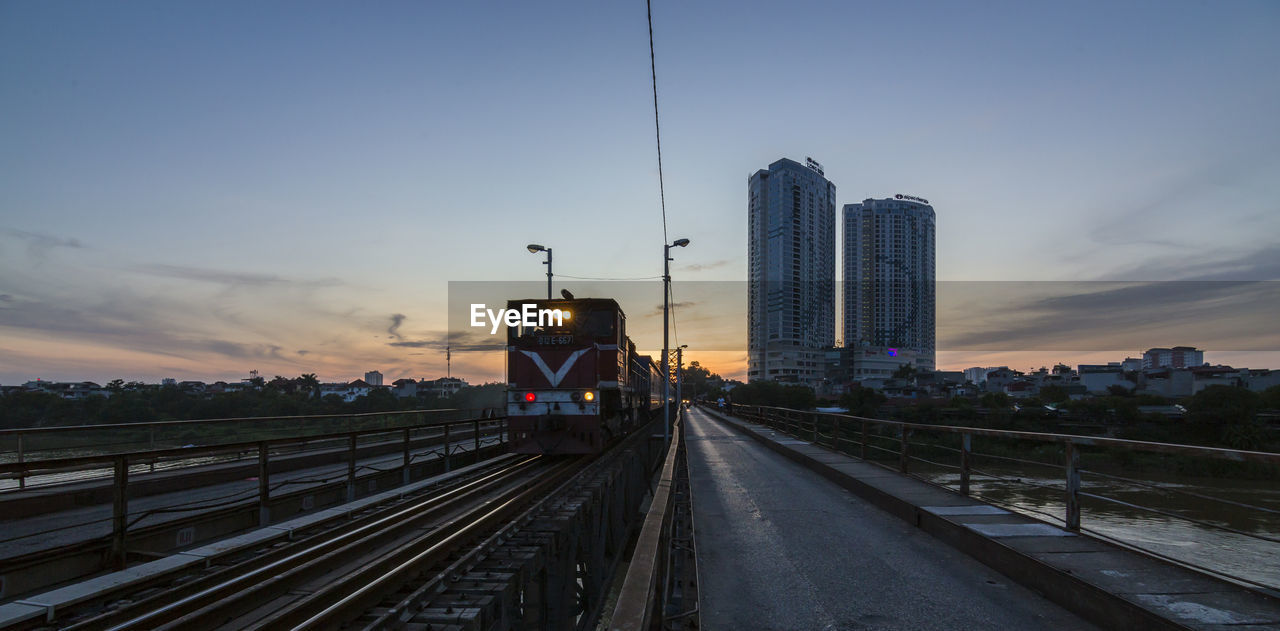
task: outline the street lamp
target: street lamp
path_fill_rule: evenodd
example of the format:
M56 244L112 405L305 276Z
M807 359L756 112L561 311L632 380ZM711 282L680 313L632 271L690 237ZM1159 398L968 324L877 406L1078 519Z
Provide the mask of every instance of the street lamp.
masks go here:
M526 247L530 253L535 253L545 251L547 255L547 260L543 262L547 267L547 294L548 300L552 299L552 249L538 244L530 244Z
M670 442L670 416L669 412L670 390L670 383L671 379L669 353L669 312L670 280L669 263L671 259L669 253L671 247L685 247L690 243L689 239L679 239L669 244L664 244L664 297L663 322L664 344L663 348L664 402L663 408L664 418L664 445Z

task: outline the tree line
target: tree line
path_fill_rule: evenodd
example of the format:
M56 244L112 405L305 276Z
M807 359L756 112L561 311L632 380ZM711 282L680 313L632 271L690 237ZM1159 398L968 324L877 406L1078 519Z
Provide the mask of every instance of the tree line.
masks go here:
M78 399L67 399L55 394L36 391L17 391L0 397L0 429L129 423L154 421L316 415L336 415L407 410L457 408L492 408L503 406L505 385L497 383L462 388L452 396L437 399L436 395L399 398L388 388L375 388L368 394L349 402L335 394L320 396L320 384L313 373L291 379L280 376L270 380L259 377L252 379L249 386L239 391L208 394L190 391L174 385L158 385L114 380L105 386L111 396L90 396Z

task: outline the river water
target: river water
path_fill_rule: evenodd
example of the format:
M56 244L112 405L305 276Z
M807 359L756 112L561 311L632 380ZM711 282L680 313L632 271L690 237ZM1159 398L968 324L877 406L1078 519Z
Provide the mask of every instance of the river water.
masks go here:
M1280 590L1280 543L1267 541L1160 514L1082 496L1081 528L1151 551ZM1141 480L1142 484L1110 479L1086 471L1082 475L1082 491L1140 506L1158 509L1244 532L1280 540L1280 486L1277 482L1204 478L1160 479L1149 474L1128 474L1123 477ZM1061 523L1065 516L1065 492L1061 469L1016 466L983 466L981 471L1010 480L995 479L975 474L971 478L971 492L975 496L1046 521ZM959 472L913 462L914 474L953 489L959 488ZM1233 501L1276 511L1268 512L1196 497L1188 493Z

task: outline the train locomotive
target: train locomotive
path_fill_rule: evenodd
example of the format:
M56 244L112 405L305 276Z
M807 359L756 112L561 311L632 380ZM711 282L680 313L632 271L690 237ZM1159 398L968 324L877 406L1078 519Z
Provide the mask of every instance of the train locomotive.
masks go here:
M615 300L594 298L579 299L509 300L507 311L535 315L513 326L508 321L507 362L507 414L509 438L512 452L531 454L591 454L602 450L611 442L653 416L662 404L662 375L657 364L649 356L639 355L626 333L626 317Z

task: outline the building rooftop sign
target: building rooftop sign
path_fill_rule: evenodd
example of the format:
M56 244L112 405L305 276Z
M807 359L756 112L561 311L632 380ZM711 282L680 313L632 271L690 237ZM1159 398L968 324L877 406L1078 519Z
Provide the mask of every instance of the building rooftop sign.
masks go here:
M896 194L894 199L902 200L918 202L924 204L929 204L928 200L923 198L909 195L900 194Z
M806 157L806 165L811 169L815 171L821 175L825 176L823 168L820 163L819 163L810 157Z

